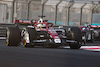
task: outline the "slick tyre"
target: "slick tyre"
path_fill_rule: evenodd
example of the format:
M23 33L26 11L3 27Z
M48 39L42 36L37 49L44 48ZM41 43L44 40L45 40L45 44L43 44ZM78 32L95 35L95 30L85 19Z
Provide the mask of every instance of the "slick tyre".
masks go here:
M64 29L67 29L65 30L69 32L71 36L68 38L79 42L82 42L82 33L80 29L81 28L70 26L65 26Z
M18 27L8 27L7 30L7 38L6 43L7 41L7 46L18 46L21 40L21 38L20 31Z
M72 26L70 34L71 32L72 35L72 40L78 41L76 42L78 43L71 44L70 47L72 49L79 49L81 47L82 43L82 34L81 30L77 27L73 27Z
M74 44L71 44L69 45L71 49L80 49L81 45L82 44L76 44L78 43Z
M82 34L80 29L76 27L74 28L73 26L71 29L72 39L78 42L82 42Z

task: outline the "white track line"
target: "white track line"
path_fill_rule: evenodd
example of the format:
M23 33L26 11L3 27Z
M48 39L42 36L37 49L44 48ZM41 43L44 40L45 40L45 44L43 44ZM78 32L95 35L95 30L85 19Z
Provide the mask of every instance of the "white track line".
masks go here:
M80 49L92 51L100 51L100 46L81 46L81 48ZM66 48L71 48L69 46L65 46L67 47L63 47Z
M100 46L82 46L80 49L92 51L100 51Z

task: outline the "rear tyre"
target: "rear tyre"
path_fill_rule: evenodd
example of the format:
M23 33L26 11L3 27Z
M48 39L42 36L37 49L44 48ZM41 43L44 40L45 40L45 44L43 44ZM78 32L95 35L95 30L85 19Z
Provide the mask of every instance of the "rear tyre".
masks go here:
M71 32L73 35L72 34L72 39L78 42L82 42L82 34L80 29L76 27L77 28L72 27L74 28L71 28Z
M68 39L77 41L78 42L82 42L82 33L80 29L81 28L75 27L67 26L63 29L66 29L67 34L66 32L67 35L65 35L69 38Z
M71 49L80 49L81 45L82 44L76 44L78 43L74 44L71 44L69 45Z
M72 27L70 31L70 32L72 35L72 40L78 41L76 42L78 43L71 44L69 45L71 49L79 49L81 47L82 43L82 34L81 30L77 27Z
M18 27L8 27L7 30L7 39L6 41L7 43L6 42L7 46L18 46L21 40L21 38L20 31Z

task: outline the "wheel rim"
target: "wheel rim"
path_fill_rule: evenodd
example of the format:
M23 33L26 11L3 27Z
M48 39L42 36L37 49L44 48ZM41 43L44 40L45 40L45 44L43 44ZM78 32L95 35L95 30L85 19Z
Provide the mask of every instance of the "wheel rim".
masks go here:
M27 45L27 41L26 43L28 32L27 33L26 28L24 28L25 31L23 39L24 40L23 43L23 47L26 47Z
M6 44L8 47L9 43L9 35L10 33L8 27L7 29L7 38L6 42L7 42Z

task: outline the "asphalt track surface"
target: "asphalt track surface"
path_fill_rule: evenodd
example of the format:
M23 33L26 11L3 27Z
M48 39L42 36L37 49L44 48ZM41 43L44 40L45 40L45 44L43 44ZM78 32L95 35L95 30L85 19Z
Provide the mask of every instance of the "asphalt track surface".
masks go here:
M10 47L6 46L5 40L0 40L0 67L100 67L100 52L96 52L84 50L81 49L77 50L68 49L58 48L44 48L40 47L30 48L26 48L21 46L17 47L11 46L13 47ZM92 43L88 44L90 43L86 44L88 45L92 44L92 45L97 44L99 45L99 42L97 42L93 44Z

